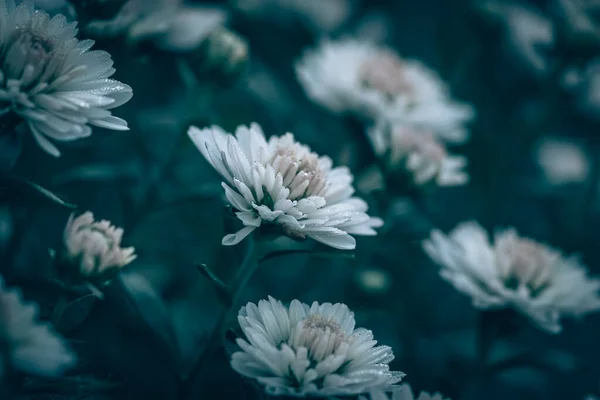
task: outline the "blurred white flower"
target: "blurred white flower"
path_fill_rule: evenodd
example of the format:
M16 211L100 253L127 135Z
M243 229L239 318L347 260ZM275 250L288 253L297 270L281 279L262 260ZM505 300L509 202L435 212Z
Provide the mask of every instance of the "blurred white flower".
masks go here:
M284 233L290 236L303 238L308 237L337 249L354 249L357 241L350 235L376 235L374 228L383 225L382 219L370 217L366 213L368 206L363 200L352 196L354 192L352 174L346 166L333 168L331 158L311 152L310 148L297 142L291 132L279 137L273 136L267 141L259 125L254 123L250 127L242 126L238 127L234 136L217 127L201 129L191 126L188 134L205 158L226 180L223 185L227 199L236 210L236 215L246 226L236 233L227 235L223 238L223 245L235 245L263 224L274 224L283 229Z
M419 130L429 131L445 140L455 142L464 142L469 135L464 125L474 117L474 109L470 106L455 102L450 98L447 86L436 74L418 61L401 59L392 49L378 47L372 43L351 39L338 41L325 41L316 49L308 50L296 65L296 73L308 96L314 101L336 113L351 113L370 120L383 119Z
M560 185L583 182L587 179L590 171L590 160L584 149L579 145L571 141L552 138L548 138L541 141L536 148L536 159L538 164L541 168L548 182L553 185Z
M426 392L421 392L418 397L414 396L412 389L409 384L402 384L399 388L395 388L391 391L382 391L384 390L371 391L368 396L359 396L358 400L450 400L437 393L432 395Z
M214 30L225 23L227 15L223 9L216 7L191 6L186 4L181 0L128 0L114 17L108 20L92 20L85 29L92 35L100 37L113 37L124 35L133 44L146 40L151 40L161 49L179 52L186 52L194 49Z
M600 280L588 277L586 269L574 258L566 258L559 251L529 239L520 237L515 230L511 229L495 234L494 243L489 242L487 232L475 222L467 222L459 225L447 236L436 230L431 233L430 239L424 241L424 248L430 257L442 267L440 275L459 291L471 297L474 306L481 309L511 307L529 317L541 328L554 334L561 331L560 318L564 316L580 316L600 309L600 297L598 293L600 286Z
M300 18L306 25L317 33L330 32L341 26L350 16L354 10L355 1L351 0L323 0L317 1L295 0L233 0L232 3L237 9L249 15L258 16L265 16L279 20L288 20L294 18Z
M45 136L60 141L71 141L92 135L89 124L115 130L128 130L126 121L111 115L110 109L126 103L132 96L132 88L122 83L108 78L115 72L110 54L102 51L88 51L94 42L89 40L78 41L75 37L77 32L76 23L68 24L65 17L59 14L52 18L42 11L35 11L31 2L27 0L15 7L14 0L0 0L0 49L3 55L0 73L0 115L11 111L25 120L38 143L47 152L55 156L61 155L59 151Z
M258 306L250 302L240 310L238 320L247 340L241 339L236 340L242 350L233 354L231 362L232 368L242 375L255 379L264 386L268 394L303 397L314 396L353 395L376 389L388 388L402 379L403 373L389 370L389 363L395 358L390 346L377 346L371 331L361 328L355 328L354 314L343 304L320 303L314 302L310 307L294 299L288 308L275 298L268 299L259 301Z
M6 367L28 373L43 376L59 376L66 370L74 366L76 362L76 358L67 345L52 329L48 324L37 321L38 309L33 303L25 302L19 290L6 288L2 277L0 277L0 374L1 377Z
M111 277L136 258L134 247L122 248L121 241L123 234L123 229L114 227L107 220L95 221L92 212L87 212L77 217L71 214L64 231L64 260L68 266L75 267L76 271L66 271L66 273L85 281L105 281Z
M538 73L544 73L549 72L549 60L547 56L547 52L555 42L553 22L546 16L532 8L520 3L509 1L488 0L477 4L481 9L493 18L499 20L505 27L507 34L507 40L513 52L521 62Z
M391 171L400 169L408 173L415 185L423 185L433 182L440 186L451 186L462 185L468 182L469 176L463 169L466 165L467 161L465 157L452 155L447 152L445 145L430 132L419 132L408 126L397 125L390 127L380 123L367 132L375 151L379 156L383 157Z

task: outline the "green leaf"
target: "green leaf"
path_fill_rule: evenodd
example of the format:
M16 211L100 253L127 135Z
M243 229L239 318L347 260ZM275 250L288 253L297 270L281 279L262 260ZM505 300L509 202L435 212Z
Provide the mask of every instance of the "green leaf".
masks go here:
M95 303L97 296L94 294L88 294L71 301L70 301L63 297L58 303L55 308L52 320L57 330L62 333L67 333L79 327L86 319L90 313Z
M35 206L57 206L69 209L76 209L75 205L66 202L47 189L37 184L24 179L6 175L0 175L0 204L13 204Z

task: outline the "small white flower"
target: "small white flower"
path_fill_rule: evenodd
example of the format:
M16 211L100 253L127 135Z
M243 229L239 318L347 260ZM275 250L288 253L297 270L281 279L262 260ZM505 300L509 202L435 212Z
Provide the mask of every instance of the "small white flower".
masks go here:
M391 391L385 391L379 390L370 392L368 397L366 396L359 396L358 400L450 400L437 393L432 395L426 392L421 392L418 397L414 396L412 389L409 384L401 384L400 387Z
M115 72L110 54L102 51L89 51L94 42L89 40L76 40L76 23L67 23L66 18L59 14L52 18L43 11L35 11L30 0L25 0L16 8L13 0L0 0L0 49L3 55L0 67L0 115L11 111L25 120L38 143L49 154L57 156L61 153L46 137L60 141L71 141L91 135L91 125L116 130L128 130L126 121L111 115L109 110L125 103L132 97L132 88L122 83L108 78Z
M37 321L38 307L32 303L24 302L21 293L18 289L9 289L5 287L2 277L0 277L0 376L2 376L6 367L27 373L44 376L59 376L66 370L74 366L77 357L68 349L67 345L51 328L48 324Z
M544 140L539 143L536 149L536 160L543 172L548 182L553 185L560 185L583 182L587 179L590 169L590 160L583 147L571 141L550 138Z
M351 113L370 120L384 119L419 130L428 130L447 141L464 142L469 135L464 125L475 116L471 106L454 102L450 98L447 87L436 74L418 61L401 59L392 49L379 47L368 42L350 39L338 41L325 41L316 49L307 51L296 65L296 73L309 97L316 102L336 113Z
M320 303L314 302L310 307L294 299L288 308L270 296L268 300L261 300L257 305L249 303L239 311L238 321L247 339L236 340L242 350L233 354L231 364L236 371L261 383L269 394L293 396L325 396L358 394L374 389L385 389L400 381L405 374L389 370L389 363L395 358L389 346L377 346L371 331L361 328L355 328L354 314L343 304Z
M303 238L308 237L337 249L355 249L356 241L351 235L375 235L374 227L382 226L383 220L366 215L367 205L362 199L352 197L354 190L352 185L353 177L347 167L333 167L331 158L311 152L310 148L297 142L291 132L279 137L273 136L267 141L259 125L252 123L250 127L242 126L237 128L235 137L218 127L201 129L191 126L188 134L205 158L226 180L223 185L227 199L236 210L236 214L246 227L235 234L224 236L223 245L235 245L263 224L276 224L288 235Z
M511 307L529 317L541 328L554 334L561 331L560 318L564 316L580 316L600 309L600 298L598 294L600 280L588 278L586 269L574 258L566 258L559 251L529 239L520 237L513 228L496 234L493 243L489 242L487 232L475 222L467 222L460 225L447 236L436 230L432 232L430 239L424 241L424 248L431 258L441 266L441 276L455 286L457 290L471 297L474 306L481 309Z
M101 37L113 37L124 35L133 44L146 40L151 40L161 49L179 52L189 51L194 49L214 30L225 22L227 15L222 9L214 7L188 6L181 0L128 0L114 17L108 20L94 20L87 25L86 29L90 34Z
M450 155L447 151L445 145L430 132L419 132L410 127L397 125L390 128L381 123L368 131L368 135L373 145L375 152L385 160L388 166L392 171L400 169L405 171L409 174L416 185L423 185L433 182L440 186L451 186L462 185L468 182L469 176L463 169L467 162L466 157Z
M70 217L64 231L64 260L69 266L77 268L75 272L67 270L67 274L76 275L79 279L87 281L105 281L136 258L134 247L122 248L121 241L123 234L123 229L114 227L107 220L95 221L92 212L87 212L75 218L74 213Z

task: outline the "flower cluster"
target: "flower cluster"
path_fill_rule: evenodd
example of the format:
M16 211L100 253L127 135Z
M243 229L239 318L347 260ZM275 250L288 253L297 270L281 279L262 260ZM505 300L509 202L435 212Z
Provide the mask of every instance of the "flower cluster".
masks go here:
M233 134L216 125L204 128L190 126L181 144L190 145L189 138L206 161L219 175L225 198L242 228L221 238L223 246L237 245L251 234L258 245L250 245L241 268L223 281L203 264L200 272L214 284L225 306L199 362L212 361L211 349L219 345L231 313L236 310L245 285L260 262L302 252L312 256L344 257L357 246L356 236L376 236L385 221L368 213L370 204L356 193L351 165L364 177L373 169L387 186L390 198L374 196L376 213L395 217L409 209L392 186L405 184L422 192L410 199L427 211L428 186L461 186L469 182L467 159L450 146L464 144L470 136L468 125L476 116L473 106L454 100L443 78L421 62L402 57L392 49L359 39L326 40L305 52L295 65L296 76L309 99L332 112L359 122L360 145L340 151L340 166L287 133L267 137L258 123L238 127ZM120 131L129 130L127 122L110 111L132 99L132 87L110 78L115 72L110 53L91 49L94 41L77 39L77 22L70 22L60 11L107 5L105 0L76 3L64 1L0 0L0 150L17 148L17 125L26 126L42 149L53 156L61 155L53 141L71 141L91 136L93 126ZM394 370L392 347L379 344L371 330L357 327L354 313L344 303L284 303L270 296L255 303L249 302L238 311L236 349L229 354L231 369L260 386L268 396L309 397L353 396L360 400L447 400L439 393L415 392L403 382L405 373ZM600 279L591 277L580 261L542 243L520 236L515 229L500 230L491 239L486 229L471 221L461 223L448 235L435 228L421 244L426 254L439 266L440 276L481 310L511 309L530 319L541 331L561 333L563 317L580 317L600 310ZM63 231L60 250L51 251L53 266L34 277L35 285L48 285L50 294L36 304L25 301L19 289L8 289L0 275L0 378L14 372L55 378L76 365L77 356L44 318L50 314L57 331L66 336L87 317L102 288L136 259L135 247L122 247L124 230L87 212L70 216ZM195 5L184 0L118 0L111 3L113 15L86 15L85 33L102 38L126 37L128 43L151 42L177 60L164 71L177 70L191 100L183 106L181 124L205 120L196 110L213 98L210 90L199 92L203 78L236 77L246 70L251 41L220 27L228 17L223 8ZM504 20L512 48L540 73L551 69L543 48L554 44L554 25L530 9L494 0L485 0L476 6L490 16ZM591 181L586 201L592 204L598 190L598 164L590 151L571 140L537 140L536 161L554 187ZM335 34L359 10L358 2L342 0L315 2L296 0L288 2L234 0L230 6L255 17L276 6L284 24L296 18L313 30ZM131 301L146 300L140 316L154 318L148 325L158 330L151 340L164 340L168 349L179 350L197 342L181 335L179 324L162 324L167 308L151 285L114 280L106 299L115 304L122 290L131 290ZM361 254L368 262L351 271L355 284L372 300L393 294L397 282L413 274L396 274ZM556 0L557 6L569 19L583 21L579 29L564 30L561 41L584 40L598 42L600 33L591 14L599 6L580 1ZM152 174L130 197L146 193L140 214L155 206L183 146L178 145L159 174ZM2 249L17 242L21 220L13 221L9 203L0 209ZM483 326L477 361L500 370L523 360L519 357L492 365L488 350L496 333ZM597 74L590 64L586 76L565 76L565 87L585 92L587 109L595 98L593 85L585 85ZM7 181L56 205L70 207L44 188L1 174L0 189ZM300 240L310 239L330 248L315 248L279 240L266 246L272 235ZM21 261L20 254L2 251L2 260ZM178 398L187 398L188 383L198 377L190 373ZM0 169L13 165L14 157L0 156ZM168 357L179 369L190 360ZM87 166L66 176L90 173L94 168ZM35 8L45 4L54 16ZM401 312L411 318L409 303ZM406 340L406 347L416 344L419 340ZM143 154L136 163L152 159ZM23 273L23 289L30 283ZM406 338L418 338L409 331Z

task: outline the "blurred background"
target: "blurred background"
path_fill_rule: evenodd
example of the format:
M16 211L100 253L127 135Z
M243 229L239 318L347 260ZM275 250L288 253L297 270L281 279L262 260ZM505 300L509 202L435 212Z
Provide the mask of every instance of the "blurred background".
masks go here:
M201 127L216 124L231 132L237 125L259 122L267 135L293 132L297 140L351 168L358 183L374 160L361 144L362 127L311 102L295 76L294 65L306 50L325 38L357 37L394 48L403 57L417 59L438 73L449 86L452 96L475 107L477 116L469 126L470 140L451 150L468 158L469 185L410 193L392 189L381 192L358 193L371 204L370 213L387 221L377 237L360 237L353 257L292 256L275 258L261 266L242 295L242 300L255 302L270 295L282 300L343 302L356 312L357 325L373 330L379 342L394 347L393 369L404 371L414 390L438 391L453 399L581 399L600 390L600 314L593 314L581 321L566 320L561 335L549 335L527 324L506 333L494 348L493 358L526 351L531 359L481 375L473 371L477 319L470 300L438 277L438 269L422 251L421 242L434 227L446 231L465 220L476 220L491 231L513 225L522 234L579 256L594 276L600 273L600 2L589 0L388 0L236 0L187 2L215 14L210 30L233 36L231 47L203 44L188 53L144 39L134 41L121 37L95 37L95 48L111 52L117 70L115 78L132 86L135 97L114 113L128 121L131 132L96 131L89 139L61 144L62 158L48 157L27 135L13 172L45 187L82 210L90 210L125 230L124 244L135 246L138 257L106 290L106 299L94 303L68 334L85 360L72 375L92 376L112 384L95 387L85 397L69 391L75 379L29 386L24 399L169 399L175 396L180 379L191 371L222 308L212 284L195 267L203 262L225 281L243 257L244 245L221 247L221 238L238 225L225 208L220 179L185 134L190 123ZM39 201L14 201L0 209L0 244L3 274L9 283L23 285L26 295L43 303L53 294L31 285L26 277L46 275L53 265L47 249L57 247L70 211ZM216 353L208 376L198 377L198 399L261 399L261 394L229 367L227 346ZM80 37L93 37L85 29L90 20L112 18L122 4L115 0L70 4L46 1L48 9L67 10L80 20Z

